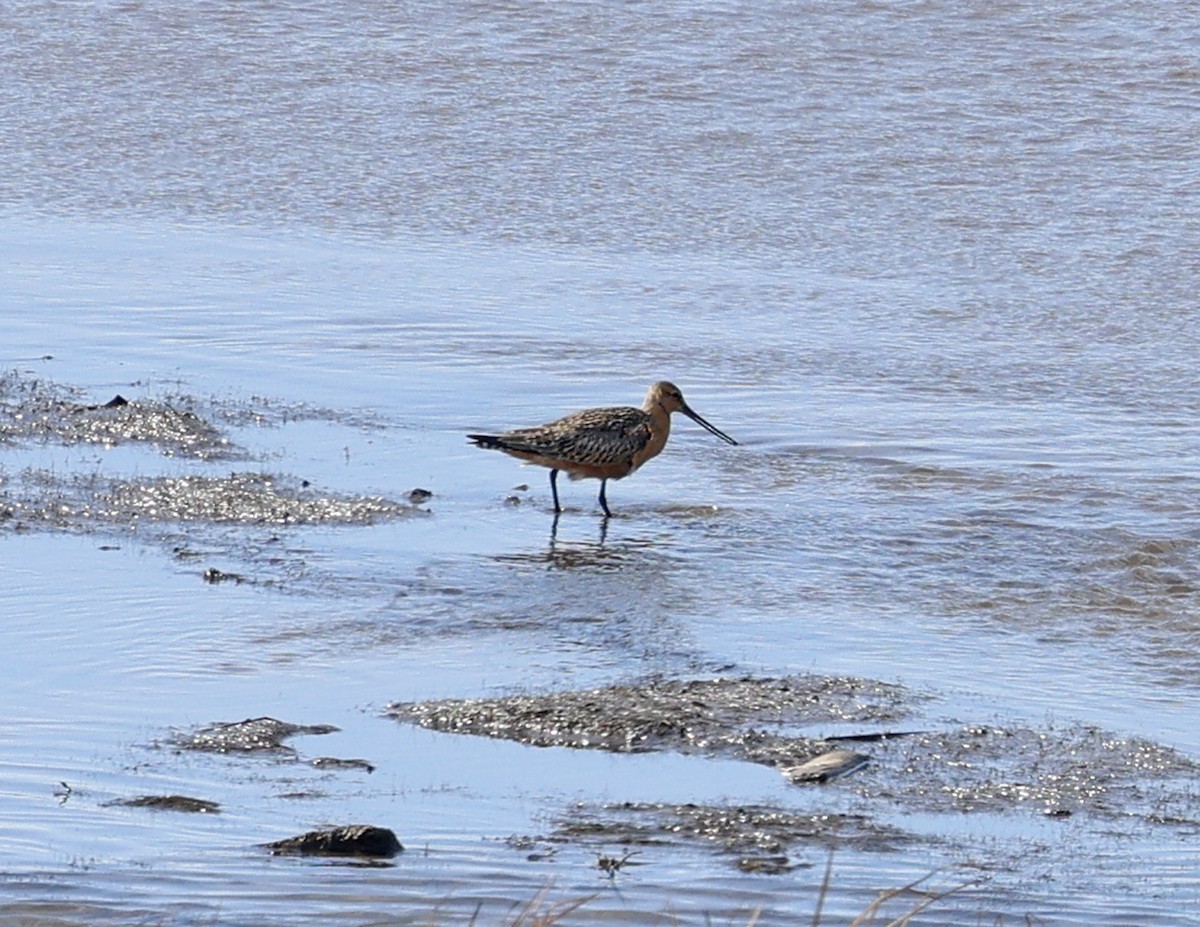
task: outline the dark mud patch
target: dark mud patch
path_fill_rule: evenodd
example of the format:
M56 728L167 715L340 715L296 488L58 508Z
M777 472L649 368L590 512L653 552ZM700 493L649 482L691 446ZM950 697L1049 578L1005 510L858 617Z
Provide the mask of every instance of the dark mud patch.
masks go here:
M221 722L190 732L175 734L171 740L172 745L182 749L216 753L262 753L292 757L296 756L296 751L284 742L290 738L303 735L322 735L337 732L338 728L328 724L302 725L281 721L268 717L260 717L231 723Z
M624 752L672 751L732 756L774 766L797 765L824 751L816 740L779 733L783 729L829 723L887 724L908 715L913 697L901 686L855 678L799 675L773 678L740 677L697 680L667 680L545 695L518 695L488 699L463 699L389 704L388 716L435 730L513 740L536 746L560 746Z
M969 726L950 731L920 734L873 749L873 769L858 788L865 798L893 800L907 808L930 812L1001 813L1020 808L1058 818L1083 813L1101 819L1138 819L1146 823L1195 822L1200 811L1200 764L1171 748L1142 739L1114 735L1089 725L1068 725L1038 729L1016 726Z
M274 855L307 855L376 858L391 858L403 851L403 847L393 831L388 828L369 825L348 825L313 831L263 845Z
M15 370L0 372L0 444L53 443L65 446L88 444L104 447L132 444L149 445L165 456L207 460L245 459L249 454L230 437L229 429L281 427L295 422L322 422L360 429L381 429L387 424L371 410L339 410L309 403L290 402L256 395L245 398L199 397L176 391L153 396L128 398L122 393L92 399L77 388ZM129 384L140 391L144 384Z
M200 814L218 814L221 806L217 802L180 795L148 795L124 799L120 799L105 803L106 806L141 808Z
M297 476L256 471L214 473L213 462L251 459L231 435L248 427L273 427L306 420L362 429L392 427L372 413L277 401L261 397L202 399L177 392L139 400L133 392L147 389L146 384L132 384L120 394L90 401L80 390L19 372L0 373L0 532L57 532L131 538L166 549L177 561L197 560L196 571L208 584L269 586L298 595L337 593L390 600L397 586L413 582L407 574L365 576L322 566L322 554L289 536L286 529L313 526L365 527L418 516L429 517L430 489L416 488L394 499L379 495L326 491ZM21 447L38 444L149 447L159 456L190 461L170 465L183 473L133 475L107 472L109 460L126 461L125 456L74 463L66 471L36 467L4 468L4 456L28 460Z
M342 758L327 756L306 759L287 742L294 737L324 735L337 732L340 728L326 724L304 725L282 721L269 717L259 717L236 722L219 722L187 732L176 732L166 741L166 745L181 750L239 756L264 756L278 763L302 763L329 774L352 771L374 773L376 765L362 758ZM294 792L287 797L318 797L324 793L317 792Z
M44 470L31 470L21 473L17 484L0 495L0 505L11 519L29 527L46 526L61 530L134 529L144 524L180 522L192 524L268 526L319 525L367 525L420 512L411 504L373 496L322 492L300 479L254 472L234 473L222 477L204 476L158 477L139 479L106 478L97 474L67 476Z
M913 837L900 830L858 814L807 813L761 805L722 806L718 805L645 803L620 803L597 806L580 803L554 822L554 829L545 839L551 843L570 843L598 847L707 846L730 857L730 863L743 870L772 872L785 871L796 866L791 854L799 848L851 848L868 852L891 852L912 842Z
M795 784L796 805L823 804L821 813L777 807L621 804L576 809L547 840L587 840L633 846L666 842L709 842L742 860L761 855L766 872L797 843L814 841L884 851L912 841L945 845L944 835L907 833L883 822L914 814L1007 816L1033 813L1057 819L1079 816L1094 835L1134 826L1173 826L1184 834L1195 833L1200 812L1200 764L1170 748L1141 739L1116 736L1090 726L962 726L949 730L879 731L826 739L805 737L795 729L835 723L879 727L910 716L926 699L899 686L864 679L805 676L664 681L564 693L391 704L388 716L439 731L514 740L525 744L631 752L667 751L737 759L769 766ZM828 814L830 802L852 802L856 815Z
M223 524L234 523L258 525L361 525L409 514L414 510L410 504L395 502L379 497L323 493L315 490L305 481L256 473L237 473L224 477L192 476L146 480L115 480L107 488L103 497L108 506L99 514L120 523L145 518Z
M119 393L108 400L89 403L78 390L47 380L10 372L0 375L0 444L33 443L52 443L68 446L86 444L108 447L129 444L151 445L165 456L209 460L232 459L245 456L228 435L196 411L193 402L182 396L171 402L157 399L127 399Z
M195 573L211 586L248 584L283 589L300 594L326 594L335 587L341 595L391 593L405 577L367 578L350 574L329 574L314 564L314 551L287 532L311 526L355 528L431 515L414 504L381 497L322 491L303 480L288 476L249 472L215 476L156 477L123 479L93 474L66 475L46 470L26 470L9 480L0 473L0 532L48 531L129 538L160 547L180 562L195 562Z
M369 575L328 567L323 550L314 550L290 530L313 526L362 528L430 514L431 490L415 489L395 499L373 494L327 491L298 476L247 469L230 473L213 464L253 457L234 439L239 429L277 427L304 420L362 429L392 427L370 412L337 410L258 397L202 399L177 392L139 399L134 394L149 389L145 384L132 384L118 395L90 398L83 391L20 372L0 373L0 534L38 531L104 536L161 547L178 561L195 561L195 573L212 586L250 584L301 595L374 597L389 602L397 587L413 583L407 574ZM6 459L30 461L26 448L40 444L113 448L119 444L149 448L159 457L174 458L170 473L155 472L152 460L137 464L146 474L110 472L113 462L127 461L130 455L68 455L68 469L5 465Z
M376 768L374 764L364 759L358 758L341 758L324 756L312 759L310 763L315 769L332 770L352 770L365 772L369 774L374 772Z
M148 523L164 529L171 524L226 526L247 525L366 525L419 512L418 504L429 500L427 491L399 502L379 496L322 492L300 478L256 472L125 478L106 475L97 469L82 473L29 468L9 474L0 473L0 527L16 530L48 529L68 531L131 530ZM201 400L178 393L165 398L128 399L119 394L104 402L88 402L77 389L16 372L0 374L0 447L42 443L112 447L131 444L151 446L163 456L205 461L244 460L250 456L216 423L270 425L305 419L321 419L342 424L364 424L367 419L322 408L276 403L257 397L250 400Z

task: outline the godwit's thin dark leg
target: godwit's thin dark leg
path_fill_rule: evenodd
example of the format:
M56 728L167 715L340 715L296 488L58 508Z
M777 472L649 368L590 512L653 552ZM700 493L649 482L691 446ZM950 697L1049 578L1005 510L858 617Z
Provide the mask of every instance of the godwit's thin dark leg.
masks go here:
M599 501L606 517L611 517L611 512L607 504L606 495L606 487L607 479L602 479L599 497Z
M550 474L550 482L554 504L554 510L556 514L560 513L561 509L557 492L556 484L557 476L559 471L556 469L551 469Z

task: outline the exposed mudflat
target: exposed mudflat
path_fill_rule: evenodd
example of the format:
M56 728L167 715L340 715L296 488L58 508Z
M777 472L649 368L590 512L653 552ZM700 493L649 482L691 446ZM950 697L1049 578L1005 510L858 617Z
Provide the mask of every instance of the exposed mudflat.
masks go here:
M135 479L107 479L96 476L66 477L53 472L36 470L18 473L0 499L0 520L9 522L12 530L27 530L44 525L61 530L135 529L142 525L167 526L183 522L216 525L241 524L257 526L279 526L312 524L361 525L384 519L413 515L413 505L379 498L321 492L292 477L256 472L232 473L226 476L155 477Z
M728 755L776 766L796 763L813 754L813 742L803 737L785 737L757 729L765 725L775 728L837 722L879 725L899 720L907 715L910 698L900 686L868 680L810 675L775 678L748 677L692 680L663 680L547 695L516 695L500 698L389 704L388 715L434 730L505 738L537 746L561 746L629 752L660 750L695 751L715 755Z
M797 789L834 790L855 795L855 813L799 813L785 806L704 805L636 802L576 806L542 840L638 846L663 843L696 843L720 848L738 868L763 872L787 870L777 859L800 844L839 845L884 852L915 842L945 843L942 837L905 830L904 813L996 815L1030 813L1056 818L1084 815L1097 827L1119 823L1169 827L1185 834L1200 828L1200 802L1195 790L1200 764L1179 752L1143 739L1123 737L1082 725L1048 725L1043 728L986 725L945 728L922 711L934 699L880 681L809 675L772 678L743 677L689 680L656 680L581 691L391 704L388 716L439 731L513 740L527 745L627 752L668 751L742 760L775 768L793 780L792 769L852 743L853 771L833 782L796 782ZM833 725L862 725L863 732L829 737L790 732ZM881 726L898 722L916 730L889 730Z
M288 544L281 530L308 526L357 527L427 515L432 492L418 488L400 498L323 489L300 476L262 467L274 453L253 453L230 434L230 428L246 435L299 422L317 422L342 428L379 429L379 421L366 412L345 413L264 399L200 398L176 391L161 398L129 399L119 396L105 403L89 403L78 389L16 370L0 375L0 444L17 452L49 446L68 448L93 445L102 452L122 448L151 451L169 472L159 473L143 460L136 475L122 475L97 467L81 470L28 464L8 471L0 464L0 532L52 531L106 535L117 542L126 537L159 546L180 562L193 563L206 581L281 586L297 591L324 585L327 581L303 550ZM236 572L223 566L231 560L242 565Z
M115 800L106 804L114 806L160 810L200 814L215 814L220 812L220 806L217 802L181 795L149 795Z
M895 923L926 927L1197 927L1200 815L1200 303L1197 299L1196 16L1191 4L605 3L21 2L1 5L0 186L0 922L41 927L364 927L370 925L781 927ZM613 517L601 519L595 482L557 481L563 509L555 518L546 471L470 445L464 435L534 425L589 407L636 405L663 378L736 447L678 414L663 452L606 490ZM360 822L390 830L409 851L388 861L268 853L265 845ZM137 796L211 800L219 815L117 803ZM880 892L900 891L894 914L869 914Z
M191 395L178 390L161 391L153 395L130 399L119 393L104 398L87 396L82 389L21 370L0 371L0 443L43 442L71 446L84 444L110 448L126 445L146 445L161 455L207 461L245 460L250 453L230 436L229 429L252 427L266 428L306 421L326 421L359 428L381 427L380 418L364 411L348 411L258 396L241 398Z
M1184 827L1200 824L1200 804L1194 790L1200 774L1200 764L1177 751L1145 739L1121 736L1087 725L1056 723L1037 728L1006 725L967 726L883 743L872 749L874 770L863 777L859 786L863 797L887 799L914 810L944 813L997 813L1015 809L1058 818L1081 813L1105 820L1160 824L1172 819Z
M96 473L82 474L26 467L0 481L0 529L27 530L43 526L61 530L133 529L143 524L277 525L360 525L414 514L429 495L416 495L416 502L320 491L300 477L256 471L123 478ZM230 399L217 406L180 394L169 400L119 400L97 405L78 400L78 390L16 372L0 375L0 441L11 443L91 444L109 448L130 444L147 445L166 458L247 462L251 455L228 436L213 417L205 418L200 410L207 405L208 413L238 424L267 427L305 416L324 417L326 413L314 410L276 411L263 402L249 402L239 411Z
M183 749L220 753L283 753L293 757L295 751L284 742L294 736L331 734L338 730L334 725L303 725L290 723L267 717L261 717L238 722L216 723L191 732L176 734L172 740L173 744Z
M0 536L96 538L101 552L144 546L191 580L180 607L191 643L180 651L185 666L209 648L205 626L186 617L194 599L289 594L275 624L256 628L261 602L251 601L233 624L241 644L217 666L216 679L322 655L411 648L413 666L422 667L421 647L440 646L449 672L478 635L554 635L615 655L602 675L619 679L609 684L531 691L459 680L457 688L477 695L393 701L381 713L424 737L466 734L467 761L453 761L419 790L422 796L458 795L467 769L491 769L488 743L537 748L506 756L537 826L497 832L494 808L460 840L497 840L520 857L483 857L466 879L478 881L496 868L520 866L538 867L539 879L568 873L577 902L599 877L621 886L646 885L651 908L668 903L676 866L695 867L695 881L741 891L746 877L769 899L816 891L826 859L886 870L893 887L941 870L956 892L946 915L1020 911L1028 885L1078 872L1086 847L1191 840L1200 830L1197 760L1161 743L1072 720L1037 722L947 706L942 691L845 673L764 673L713 660L674 635L691 601L680 580L678 603L660 597L694 566L688 557L639 534L614 541L620 518L583 533L548 519L549 544L409 567L389 554L366 562L329 556L313 535L435 527L440 492L417 488L388 495L322 487L279 466L268 436L300 422L378 436L389 427L373 416L250 399L201 399L183 393L94 401L71 387L18 372L0 377L0 446L19 467L0 470ZM78 815L179 811L180 841L192 823L219 815L223 844L236 860L267 856L329 857L389 868L403 841L437 860L441 807L433 798L424 838L394 806L375 815L379 795L409 796L408 778L423 760L421 751L396 752L377 707L352 711L371 731L344 746L345 704L338 725L279 721L262 695L237 702L245 721L199 722L183 711L140 739L130 769L154 769L159 788L90 789L62 780L54 796ZM562 752L691 765L660 780L618 770L591 794L562 789ZM37 456L47 448L135 453L133 467L45 466ZM713 509L666 508L672 529L697 534L712 530ZM203 798L191 797L185 771L195 764L217 764ZM307 693L310 717L340 710L318 686ZM704 790L697 784L708 775L733 777L739 785ZM359 700L352 672L329 689ZM634 673L626 654L639 654L652 671ZM390 666L384 666L376 695L394 685ZM528 776L545 783L531 800L523 792ZM794 902L781 902L780 924L795 915ZM480 652L478 678L485 679L491 657ZM912 897L950 905L938 891ZM241 782L238 796L224 794L226 780ZM406 553L422 544L415 534L403 542ZM674 625L661 625L657 611L670 611ZM436 673L419 684L436 690Z
M675 845L713 849L726 856L728 863L742 869L761 871L783 871L778 861L800 859L793 855L798 848L852 849L886 853L915 842L914 836L897 827L874 820L866 814L830 812L803 813L779 807L755 805L715 805L625 802L600 806L578 805L567 809L544 839L551 843L575 841L589 846L630 848Z
M127 444L143 444L151 446L166 456L208 460L237 459L245 455L214 422L207 420L196 411L196 399L183 396L167 399L144 399L131 402L118 393L109 399L89 402L78 389L16 371L0 374L0 442L52 442L64 445L90 444L109 448Z

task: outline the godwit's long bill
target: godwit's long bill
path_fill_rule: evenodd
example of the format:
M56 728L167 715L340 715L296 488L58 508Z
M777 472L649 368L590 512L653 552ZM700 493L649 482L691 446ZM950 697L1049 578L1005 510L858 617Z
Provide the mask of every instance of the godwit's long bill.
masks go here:
M555 513L561 512L556 483L558 471L565 471L571 479L598 478L601 482L599 501L606 517L611 515L606 498L606 484L609 479L620 479L632 473L663 450L669 437L671 413L679 411L725 442L735 446L738 442L715 427L690 408L678 387L664 380L651 386L642 407L612 407L587 409L540 426L512 430L497 435L471 434L467 436L476 446L500 450L523 461L549 468Z

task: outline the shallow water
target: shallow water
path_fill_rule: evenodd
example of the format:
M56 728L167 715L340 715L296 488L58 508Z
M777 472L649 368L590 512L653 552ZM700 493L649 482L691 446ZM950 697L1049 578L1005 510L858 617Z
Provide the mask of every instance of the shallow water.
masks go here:
M240 460L194 460L149 446L0 442L0 503L45 477L150 478L266 471L306 480L323 491L401 498L416 486L434 491L427 515L366 525L236 526L170 521L22 532L0 519L5 575L0 737L0 912L84 922L365 923L468 919L481 902L492 923L548 885L555 900L596 894L578 917L635 922L670 911L685 923L793 922L814 910L826 848L802 848L785 875L740 874L704 845L648 848L612 881L594 867L602 847L567 842L535 862L514 834L541 846L566 808L610 802L769 803L873 813L925 839L890 853L838 851L828 921L849 921L875 894L937 870L944 887L986 875L989 881L928 909L927 924L1032 917L1054 924L1194 924L1197 815L1157 828L1138 818L946 815L873 805L840 784L810 793L761 766L696 757L593 754L423 732L380 717L386 702L601 686L646 675L819 672L899 682L925 697L922 724L1087 724L1200 755L1196 651L1200 578L1196 269L1195 28L1173 5L943 8L933 4L562 6L533 5L102 4L86 7L30 2L0 11L9 76L1 90L0 201L0 365L81 390L86 403L186 396L228 413ZM608 490L615 519L598 520L594 482L560 486L567 512L553 524L545 474L467 446L464 432L535 423L587 405L635 403L662 376L680 383L694 408L743 444L730 449L681 419L663 456ZM294 743L302 756L366 757L376 772L319 771L301 762L180 753L171 733L261 714L342 729ZM255 845L318 826L361 820L393 827L408 851L384 869L270 858ZM173 791L222 802L222 814L195 817L104 805L110 799ZM252 581L205 584L210 566Z

